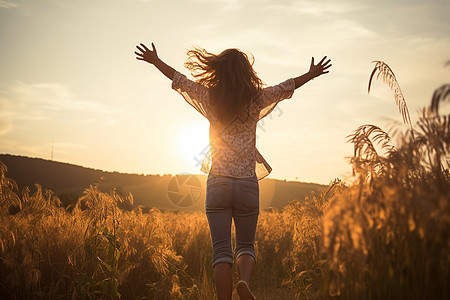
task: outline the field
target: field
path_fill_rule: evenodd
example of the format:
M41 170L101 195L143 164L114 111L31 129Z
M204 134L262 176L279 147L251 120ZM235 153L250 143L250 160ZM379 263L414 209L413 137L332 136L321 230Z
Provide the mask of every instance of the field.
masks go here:
M450 295L450 197L449 163L450 125L448 116L439 116L436 104L424 111L415 127L403 134L396 133L396 146L389 135L375 125L362 125L349 138L356 148L351 163L355 174L353 182L345 184L338 179L320 194L311 194L307 198L294 201L280 210L261 210L256 239L257 262L251 285L258 299L447 299ZM4 164L0 165L0 296L8 299L214 299L211 240L205 214L198 212L163 212L154 209L145 214L140 207L133 207L132 195L124 197L115 192L106 193L94 185L87 189L74 207L63 207L57 197L37 186L31 192L27 189L19 193Z

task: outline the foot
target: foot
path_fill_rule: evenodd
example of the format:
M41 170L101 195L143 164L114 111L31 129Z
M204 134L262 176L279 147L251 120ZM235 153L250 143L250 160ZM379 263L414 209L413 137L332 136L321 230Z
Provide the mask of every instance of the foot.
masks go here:
M239 296L240 300L254 300L256 299L252 292L251 291L246 281L240 280L237 284L236 289Z

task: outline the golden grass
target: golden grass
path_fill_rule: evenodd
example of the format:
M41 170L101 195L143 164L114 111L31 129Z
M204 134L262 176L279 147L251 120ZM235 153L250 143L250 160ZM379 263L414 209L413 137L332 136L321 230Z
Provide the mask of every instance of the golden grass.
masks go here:
M140 207L127 211L119 207L128 201L114 192L106 193L93 186L87 189L71 212L60 206L58 199L48 191L44 191L38 186L32 195L27 189L22 196L18 196L13 184L5 176L6 167L2 164L2 209L0 231L0 294L13 299L36 298L40 299L69 298L113 298L134 299L144 297L151 299L213 299L215 294L212 267L212 247L206 216L200 212L162 212L155 208L148 213L143 213ZM282 211L262 211L257 231L256 249L258 262L252 284L260 299L272 299L281 295L287 298L299 298L302 289L306 289L307 276L303 274L299 277L292 276L314 265L316 258L316 245L320 239L319 220L314 217L322 212L311 199L306 206L299 201L294 202Z

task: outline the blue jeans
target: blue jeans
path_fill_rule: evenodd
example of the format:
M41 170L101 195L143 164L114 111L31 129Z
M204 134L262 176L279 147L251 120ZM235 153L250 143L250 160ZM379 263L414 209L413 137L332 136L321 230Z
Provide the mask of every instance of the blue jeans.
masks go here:
M231 223L233 218L235 223L236 245L234 253L234 258L237 260L241 255L246 254L251 255L256 260L254 246L257 223L259 212L259 184L256 176L243 178L237 178L219 175L208 174L205 207L213 245L213 267L218 263L226 262L232 265L233 263L233 254L231 242Z

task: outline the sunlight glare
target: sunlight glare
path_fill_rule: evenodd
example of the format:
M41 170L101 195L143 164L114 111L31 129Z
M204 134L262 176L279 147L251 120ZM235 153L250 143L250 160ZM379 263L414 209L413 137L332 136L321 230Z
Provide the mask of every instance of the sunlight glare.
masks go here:
M177 130L176 141L177 151L180 156L190 165L195 166L198 164L198 160L202 160L206 152L209 145L209 124L204 122L196 121L191 121L193 122L186 123L180 126Z

